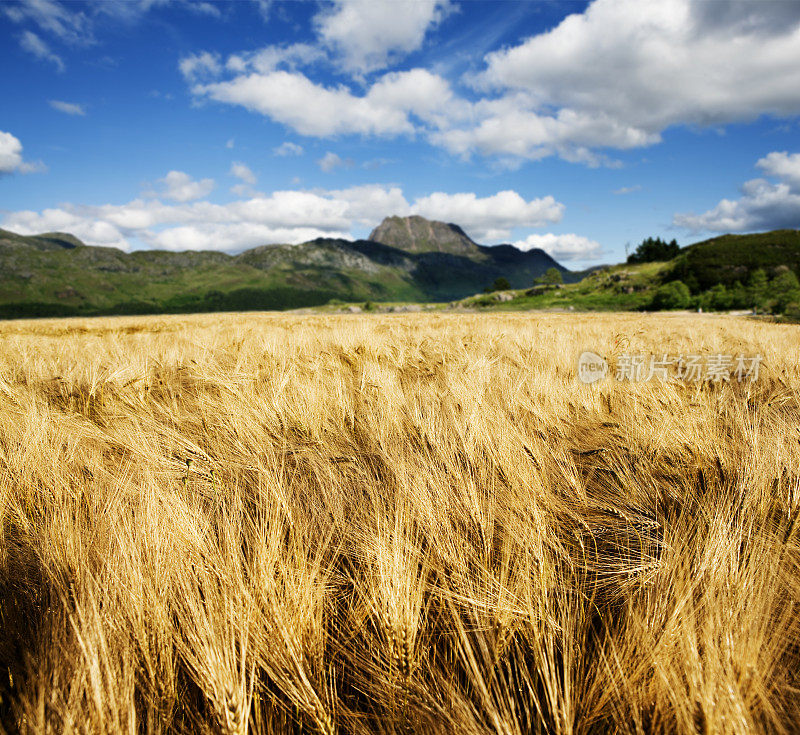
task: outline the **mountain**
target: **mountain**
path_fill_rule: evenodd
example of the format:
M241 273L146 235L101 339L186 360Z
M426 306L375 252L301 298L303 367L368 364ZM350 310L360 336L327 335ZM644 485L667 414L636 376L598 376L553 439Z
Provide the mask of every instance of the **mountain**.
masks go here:
M377 242L412 253L437 252L475 258L480 255L479 247L458 225L428 220L420 216L405 217L393 216L385 218L381 224L372 231L368 239Z
M84 314L143 313L287 308L318 305L336 299L351 301L444 301L457 299L479 291L501 276L507 278L513 287L527 287L550 267L558 268L567 282L578 280L581 275L565 269L542 250L521 251L510 245L488 247L476 244L458 226L416 217L407 218L389 217L365 240L351 241L324 237L297 245L265 245L234 255L208 251L173 252L152 250L127 253L114 248L88 246L66 232L24 236L0 229L0 317Z

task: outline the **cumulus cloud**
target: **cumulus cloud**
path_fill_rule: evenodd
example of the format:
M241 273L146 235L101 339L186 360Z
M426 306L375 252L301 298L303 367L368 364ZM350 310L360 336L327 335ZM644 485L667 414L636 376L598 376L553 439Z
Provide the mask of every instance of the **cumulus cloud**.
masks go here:
M323 172L329 173L338 168L349 168L354 165L352 159L343 159L336 153L328 151L324 156L316 161L317 164Z
M332 8L319 14L315 20L321 41L336 54L339 65L345 70L357 74L362 74L386 67L391 62L419 48L422 44L427 31L439 24L453 8L448 0L410 0L389 3L372 0L335 0Z
M787 3L708 3L701 0L661 0L652 3L639 0L596 0L582 13L568 16L556 28L486 57L486 68L473 82L481 89L515 90L526 93L542 108L550 106L582 116L591 127L593 120L600 124L600 139L587 143L598 145L605 136L612 147L653 143L667 126L678 124L716 125L753 119L762 114L791 115L800 111L800 13L784 11Z
M304 153L303 147L290 141L286 141L273 149L273 154L280 157L299 156Z
M413 213L432 219L460 224L476 241L496 241L509 238L513 229L535 227L560 221L564 211L564 205L557 202L551 195L526 201L517 191L507 190L482 198L471 192L450 194L438 192L417 199L412 208Z
M34 163L25 161L22 154L23 148L22 144L15 136L8 132L0 131L0 176L16 172L23 173L32 173L44 171L46 168L43 163L39 162Z
M64 72L66 67L62 59L50 49L47 43L36 34L30 31L25 31L20 38L20 47L42 60L50 62L54 64L59 72Z
M772 152L757 162L757 167L761 169L766 175L780 179L788 184L796 191L800 191L800 153L789 154L787 151L781 152Z
M209 178L194 180L188 173L172 170L162 179L158 181L162 188L161 196L175 201L184 202L202 198L208 195L214 187L214 180Z
M583 236L571 233L567 234L560 234L546 233L544 234L531 234L526 238L512 243L519 249L526 251L536 248L542 249L557 260L593 260L603 255L600 243Z
M404 216L412 213L411 209L400 187L375 184L367 184L331 191L327 194L335 199L345 202L347 206L345 212L348 219L355 224L370 227L377 225L385 216L392 215Z
M92 206L66 204L39 212L24 211L7 214L0 226L24 234L32 234L55 230L71 232L90 245L104 245L127 249L145 246L175 250L202 249L233 251L270 243L299 243L318 237L349 237L354 227L373 227L389 214L405 215L416 213L463 224L469 233L477 239L485 240L504 235L512 228L534 226L559 219L564 207L549 197L526 201L515 192L502 192L483 199L467 193L449 195L440 193L420 198L410 205L399 186L369 184L340 189L304 191L292 190L276 191L268 195L260 193L222 205L205 201L166 202L161 199L139 198L125 204Z
M85 116L86 113L83 105L50 99L49 104L52 108L69 115L76 116Z
M673 224L696 232L738 232L789 228L796 229L800 220L800 154L791 154L784 152L771 152L755 164L766 174L777 181L758 178L747 181L741 187L741 197L737 199L723 199L713 208L701 214L688 213L674 215Z
M203 85L195 85L192 90L195 95L242 106L265 115L288 126L303 135L321 137L350 133L369 135L394 135L414 132L405 112L391 107L375 105L367 96L356 96L344 87L330 88L314 83L306 75L279 70L265 74L254 73L238 76L231 80Z
M241 106L269 117L306 136L329 137L341 134L358 134L366 136L384 136L413 135L418 128L416 121L436 126L445 125L448 120L469 116L469 103L454 96L447 81L424 69L412 69L407 71L389 73L381 77L362 95L355 94L345 86L329 87L314 82L302 73L281 70L265 73L242 74L225 81L193 85L192 92L198 97Z
M229 174L239 179L246 184L255 185L257 180L255 175L247 165L241 162L232 162Z
M311 65L325 58L325 53L319 48L313 45L305 43L293 43L295 44L272 45L250 52L244 52L230 55L225 64L226 70L237 74L249 72L266 73L273 71L279 68L293 70L298 67Z
M204 52L183 57L179 62L178 66L181 73L186 80L194 82L200 79L216 78L222 73L222 66L219 55L205 51Z
M717 126L754 119L761 115L788 116L800 114L800 16L791 3L766 1L757 3L692 0L595 0L583 12L570 15L554 28L486 56L483 69L466 79L475 94L458 95L444 77L423 68L384 74L358 91L348 86L324 86L296 68L320 59L314 46L270 47L255 53L231 56L225 66L229 78L192 86L195 96L241 106L262 114L305 136L326 137L348 134L367 136L420 136L458 156L485 155L509 164L557 155L566 160L593 166L621 165L609 152L659 144L664 130L675 125ZM449 6L431 0L403 5L404 13L394 12L395 4L340 0L317 16L317 29L322 41L346 69L359 75L385 67L395 56L419 47L428 29L441 19Z
M16 137L9 133L0 131L0 174L13 172L19 169L23 164L22 152L23 148L21 142Z
M111 246L127 250L132 244L174 250L214 249L224 251L237 250L269 243L297 243L320 236L343 237L349 232L348 202L325 194L296 191L278 191L269 196L260 195L222 205L199 201L189 203L169 204L157 199L138 199L122 205L81 206L68 204L40 212L26 211L11 213L3 219L3 226L25 235L55 230L71 232L88 244Z

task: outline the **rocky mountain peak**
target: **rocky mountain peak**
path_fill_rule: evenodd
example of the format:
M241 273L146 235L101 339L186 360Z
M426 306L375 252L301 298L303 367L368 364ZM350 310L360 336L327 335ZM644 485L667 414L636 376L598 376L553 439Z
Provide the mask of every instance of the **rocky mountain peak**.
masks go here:
M417 215L403 217L393 216L385 218L378 227L373 230L369 237L370 240L413 253L432 252L440 252L458 255L476 255L480 252L477 244L456 224L430 220Z

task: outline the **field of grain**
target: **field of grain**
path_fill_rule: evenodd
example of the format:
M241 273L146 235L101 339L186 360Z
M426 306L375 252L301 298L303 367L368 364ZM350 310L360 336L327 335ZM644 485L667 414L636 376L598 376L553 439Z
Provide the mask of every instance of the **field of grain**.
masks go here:
M800 716L800 344L796 327L696 315L403 315L313 316L249 315L0 322L0 731L34 733L316 733L717 733L796 732ZM622 383L610 377L590 386L576 379L576 357L589 348L616 364L623 353L762 355L757 381Z

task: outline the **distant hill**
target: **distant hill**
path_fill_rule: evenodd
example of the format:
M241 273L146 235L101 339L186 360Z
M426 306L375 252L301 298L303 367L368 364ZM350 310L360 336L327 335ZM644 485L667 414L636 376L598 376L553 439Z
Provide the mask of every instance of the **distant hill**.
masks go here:
M150 250L127 253L114 248L87 246L71 235L59 232L27 237L0 229L0 317L88 314L143 313L290 308L319 305L334 299L345 301L444 301L458 299L479 291L501 276L507 278L513 287L525 288L552 266L561 271L566 282L577 281L584 275L567 270L542 250L521 251L510 245L489 247L476 244L458 226L419 218L389 217L366 240L318 239L297 245L265 245L234 255L208 251L171 252Z
M769 277L777 267L785 266L800 275L800 231L786 229L767 232L741 235L726 235L699 242L682 249L680 255L673 261L674 265L669 272L669 278L683 280L694 292L706 290L720 283L730 288L737 282L746 285L754 269L764 269Z

